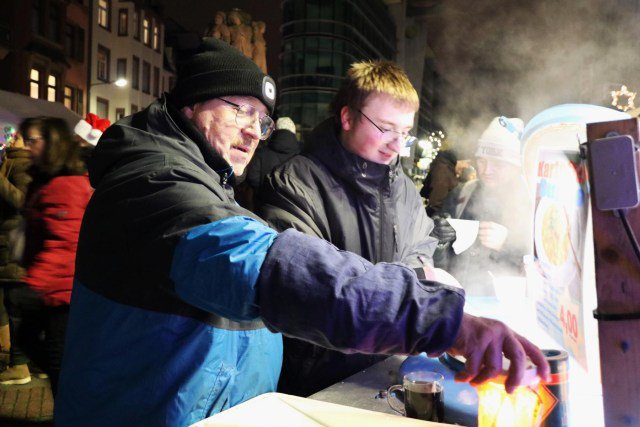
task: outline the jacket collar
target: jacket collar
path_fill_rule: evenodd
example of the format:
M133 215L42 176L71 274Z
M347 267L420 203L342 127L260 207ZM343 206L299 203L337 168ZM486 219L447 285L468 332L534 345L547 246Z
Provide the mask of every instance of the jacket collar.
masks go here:
M355 186L380 186L389 179L393 182L402 171L399 157L390 165L380 164L366 160L361 157L346 150L339 140L339 126L333 118L329 118L316 127L312 132L305 148L305 153L318 159L335 175L348 182L353 182Z

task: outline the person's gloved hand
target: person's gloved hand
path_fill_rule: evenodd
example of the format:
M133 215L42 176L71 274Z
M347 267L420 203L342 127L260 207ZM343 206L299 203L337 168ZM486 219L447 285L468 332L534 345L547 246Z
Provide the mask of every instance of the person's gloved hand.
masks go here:
M456 234L455 230L447 220L447 218L451 216L445 215L436 215L432 218L434 222L434 229L430 235L438 239L440 245L454 242L456 239Z

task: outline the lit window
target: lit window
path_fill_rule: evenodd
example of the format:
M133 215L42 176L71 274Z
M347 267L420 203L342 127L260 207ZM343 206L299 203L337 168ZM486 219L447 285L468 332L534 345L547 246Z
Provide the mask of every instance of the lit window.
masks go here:
M65 107L71 110L74 110L73 88L69 86L65 86L64 89L64 99L63 103Z
M110 29L110 0L98 0L98 24L102 27L106 29Z
M159 50L159 27L156 25L154 25L153 28L153 49L155 50Z
M149 19L145 17L143 20L143 43L146 45L150 45L150 24Z
M56 100L56 85L57 79L54 75L50 75L48 76L47 87L47 100L51 102L55 102Z
M39 85L40 87L39 78L40 74L39 70L35 69L31 69L30 74L30 97L37 99L39 98Z

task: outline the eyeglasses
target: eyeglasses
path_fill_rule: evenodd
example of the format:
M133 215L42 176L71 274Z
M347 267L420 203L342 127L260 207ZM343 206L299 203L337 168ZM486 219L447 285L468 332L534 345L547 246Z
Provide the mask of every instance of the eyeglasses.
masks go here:
M362 110L358 110L370 123L380 131L382 135L382 139L385 143L389 143L395 141L399 137L400 137L405 147L409 147L414 144L417 138L408 133L404 133L393 130L389 130L383 129L371 120Z
M217 98L234 107L236 111L235 121L240 127L244 128L255 125L256 117L258 117L260 128L260 140L265 140L272 134L274 127L274 121L270 116L266 115L261 116L258 110L252 106L244 104L242 105L237 104L222 98Z

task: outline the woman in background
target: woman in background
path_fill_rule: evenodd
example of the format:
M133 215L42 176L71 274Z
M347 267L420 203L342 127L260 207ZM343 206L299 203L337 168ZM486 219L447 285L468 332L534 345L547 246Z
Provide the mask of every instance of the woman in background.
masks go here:
M31 165L31 159L29 151L25 149L22 136L15 132L15 127L8 124L2 128L3 134L0 141L0 254L0 362L6 367L10 362L11 341L8 311L8 304L5 304L5 293L6 289L20 284L25 271L20 264L24 247L24 227L22 213L28 187L31 181L28 171ZM18 376L8 375L10 384L27 384L31 379L27 371L27 375ZM0 383L3 379L4 371L0 375Z
M28 191L25 209L26 227L26 243L24 257L26 272L24 279L25 286L18 288L12 294L12 299L21 310L21 321L16 330L16 340L30 357L50 375L53 392L55 396L62 357L74 273L77 244L81 221L92 191L80 154L79 144L72 136L67 125L62 119L46 117L26 119L21 126L21 132L24 136L26 147L30 150L33 163L30 173L33 179ZM27 370L26 359L15 361L12 353L12 369ZM44 349L39 338L44 332Z

